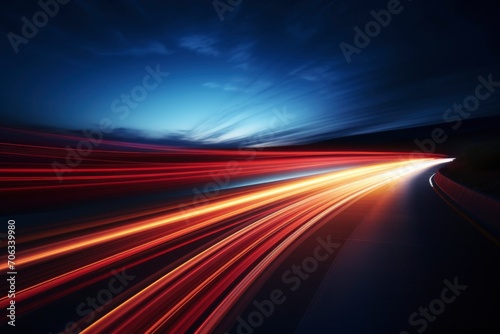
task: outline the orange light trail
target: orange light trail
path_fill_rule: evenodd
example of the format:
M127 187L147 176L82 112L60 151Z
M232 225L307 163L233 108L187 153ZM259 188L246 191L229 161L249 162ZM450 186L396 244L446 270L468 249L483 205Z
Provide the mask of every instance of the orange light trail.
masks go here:
M0 169L0 182L6 185L1 191L7 194L34 194L52 191L55 198L62 198L67 190L67 203L77 203L82 197L91 196L97 191L102 195L120 192L130 196L138 196L152 190L187 188L213 181L212 174L226 167L228 158L238 162L238 173L231 175L230 186L219 189L217 195L200 202L188 196L178 196L168 203L134 207L111 215L82 219L74 226L68 223L59 224L43 230L34 228L18 240L19 249L15 265L31 275L21 275L15 299L24 305L18 312L23 315L108 278L114 268L136 268L152 263L165 263L154 272L140 278L116 300L108 304L92 323L84 317L77 322L85 333L138 332L151 333L180 332L213 333L241 297L270 266L279 262L284 251L296 246L298 240L309 231L328 222L342 209L382 186L398 182L398 178L413 174L446 161L436 154L414 159L400 153L380 152L256 152L253 159L242 159L239 151L185 151L147 147L152 151L137 155L133 152L98 150L67 177L67 182L59 183L47 166L14 161ZM3 145L0 155L11 157L34 154L49 160L64 153L55 147L31 145ZM0 307L6 307L9 301L2 296ZM189 156L191 161L183 161L175 156ZM0 270L7 270L7 263L1 263ZM148 159L163 161L151 163Z

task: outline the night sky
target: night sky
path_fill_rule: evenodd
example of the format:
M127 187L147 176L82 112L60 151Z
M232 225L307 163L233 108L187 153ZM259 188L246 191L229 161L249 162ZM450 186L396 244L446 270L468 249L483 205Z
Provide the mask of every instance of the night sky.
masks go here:
M401 1L399 14L392 15L391 22L348 62L339 46L343 42L354 45L355 27L363 28L373 18L370 12L388 9L388 1L257 1L253 0L231 1L236 6L220 5L218 13L211 0L184 1L72 1L59 5L58 11L36 35L13 47L12 33L22 36L23 16L33 23L33 15L42 9L36 1L3 1L1 16L2 41L1 48L0 110L3 124L47 126L71 130L89 129L98 125L103 118L110 118L119 130L150 138L167 138L195 144L235 144L271 130L274 134L262 145L286 145L323 140L336 137L432 124L442 122L444 111L474 92L480 75L500 81L500 46L498 8L495 1ZM140 101L126 103L120 99L138 86L144 87L144 77L157 68L163 73L158 82L152 78L146 83L151 89L135 89L136 94L147 91ZM471 117L478 117L499 114L500 94L493 94Z

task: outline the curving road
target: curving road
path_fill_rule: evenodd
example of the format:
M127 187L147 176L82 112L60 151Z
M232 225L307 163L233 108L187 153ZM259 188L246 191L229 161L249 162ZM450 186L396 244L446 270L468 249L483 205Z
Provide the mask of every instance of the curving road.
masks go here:
M500 280L500 249L479 231L465 218L443 201L430 185L428 180L438 167L434 167L367 197L363 202L356 203L337 219L351 219L354 211L371 208L355 219L360 221L351 235L345 239L341 251L324 277L296 328L297 333L499 333L500 295L498 287ZM454 294L449 283L460 286Z

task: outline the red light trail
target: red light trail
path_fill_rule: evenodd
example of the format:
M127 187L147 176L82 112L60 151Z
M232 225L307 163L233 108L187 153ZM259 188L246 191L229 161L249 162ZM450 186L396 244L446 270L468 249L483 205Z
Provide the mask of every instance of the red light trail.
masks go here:
M337 211L384 185L397 182L400 178L444 162L443 157L428 155L420 159L413 159L399 153L381 152L291 152L269 151L255 152L253 159L245 159L240 151L165 150L150 146L151 152L97 150L60 183L51 168L43 162L63 157L64 151L48 146L2 144L0 155L9 158L0 171L3 197L30 196L37 201L50 194L52 200L75 204L86 198L103 198L119 195L137 196L152 191L187 188L213 181L213 174L225 169L230 159L238 170L229 176L231 185L206 201L194 202L191 196L180 196L163 205L141 206L107 215L88 218L73 226L69 222L42 229L34 229L19 237L17 266L25 271L18 283L17 301L24 306L18 312L22 315L107 278L114 268L133 268L170 256L179 256L153 273L134 282L133 287L123 292L119 300L107 305L96 320L80 319L79 324L85 333L136 332L182 332L211 333L258 277L306 232L332 219ZM42 161L34 164L15 160L24 155L37 157ZM7 307L8 298L1 297L0 307ZM7 270L6 263L1 263L0 270ZM266 182L254 180L267 177ZM182 256L175 255L182 249ZM237 185L244 180L245 186Z

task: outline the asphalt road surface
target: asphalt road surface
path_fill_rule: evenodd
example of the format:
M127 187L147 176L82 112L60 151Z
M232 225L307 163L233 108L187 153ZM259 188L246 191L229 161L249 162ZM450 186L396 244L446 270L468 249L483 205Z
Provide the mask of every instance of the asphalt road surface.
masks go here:
M429 169L391 186L376 191L351 206L334 219L359 221L355 229L344 241L339 253L325 275L296 327L296 333L471 333L500 333L500 290L500 253L498 247L442 199L430 185L429 178L440 166Z

